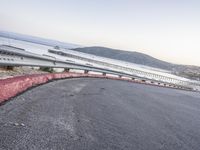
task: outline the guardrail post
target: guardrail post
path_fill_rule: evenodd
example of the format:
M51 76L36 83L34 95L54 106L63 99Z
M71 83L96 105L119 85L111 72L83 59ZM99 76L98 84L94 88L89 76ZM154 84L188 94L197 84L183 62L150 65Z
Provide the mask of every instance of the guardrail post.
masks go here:
M69 72L71 70L69 68L65 68L64 70L65 72Z
M88 74L89 71L88 70L84 70L84 74Z

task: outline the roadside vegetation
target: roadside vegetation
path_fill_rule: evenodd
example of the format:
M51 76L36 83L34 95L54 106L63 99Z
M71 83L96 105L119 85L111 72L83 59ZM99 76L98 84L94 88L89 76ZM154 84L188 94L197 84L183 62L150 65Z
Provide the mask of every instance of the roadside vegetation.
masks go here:
M53 73L56 72L52 69L54 68L46 67L40 67L40 70L46 72Z

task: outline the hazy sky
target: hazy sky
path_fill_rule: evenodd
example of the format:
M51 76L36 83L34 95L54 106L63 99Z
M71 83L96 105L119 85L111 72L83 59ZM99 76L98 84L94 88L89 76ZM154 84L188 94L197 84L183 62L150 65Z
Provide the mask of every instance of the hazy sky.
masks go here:
M105 46L113 48L142 52L167 61L184 64L200 65L200 0L127 0L0 0L0 30L3 30L32 35L78 44L86 46Z

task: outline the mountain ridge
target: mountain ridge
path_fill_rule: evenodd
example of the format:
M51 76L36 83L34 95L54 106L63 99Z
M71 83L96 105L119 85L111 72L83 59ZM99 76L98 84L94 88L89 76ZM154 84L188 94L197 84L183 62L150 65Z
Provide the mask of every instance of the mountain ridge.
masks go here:
M87 54L92 54L96 55L113 59L116 59L133 63L147 66L162 69L167 70L172 72L173 74L188 78L196 80L200 80L200 67L198 66L186 65L182 65L171 63L164 61L158 59L146 54L134 51L135 52L115 49L97 46L92 46L94 47L86 47L71 49L80 52L89 53Z
M81 52L86 52L84 53L92 54L104 57L113 58L111 59L116 59L129 62L138 64L142 65L146 65L152 67L158 68L166 70L171 70L171 69L175 64L160 60L149 55L135 51L131 51L115 49L105 47L97 46L93 46L91 47L86 47L71 49L73 50Z

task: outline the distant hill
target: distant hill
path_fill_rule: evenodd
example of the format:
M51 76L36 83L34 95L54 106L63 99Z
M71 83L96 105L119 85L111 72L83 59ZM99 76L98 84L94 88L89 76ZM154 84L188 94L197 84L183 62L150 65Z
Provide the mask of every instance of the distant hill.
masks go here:
M144 65L148 66L162 69L171 71L174 74L182 76L188 78L198 80L200 80L200 67L196 66L180 65L175 64L167 62L160 60L148 55L141 53L137 52L133 52L121 50L114 49L103 47L86 47L82 48L76 48L72 50L83 52L96 55L114 59L116 59L133 63Z
M160 60L148 55L142 53L136 52L125 51L103 47L87 47L83 48L76 48L72 50L83 52L96 55L110 58L115 59L116 59L129 62L138 64L145 65L152 67L168 70L172 70L172 68L176 65L174 64L163 61Z
M10 38L13 39L29 42L43 45L50 46L55 47L53 46L58 46L62 48L75 48L80 47L79 45L68 43L58 41L54 40L48 39L32 36L26 35L15 33L4 31L0 31L0 37Z

